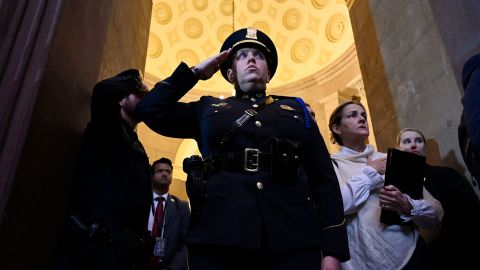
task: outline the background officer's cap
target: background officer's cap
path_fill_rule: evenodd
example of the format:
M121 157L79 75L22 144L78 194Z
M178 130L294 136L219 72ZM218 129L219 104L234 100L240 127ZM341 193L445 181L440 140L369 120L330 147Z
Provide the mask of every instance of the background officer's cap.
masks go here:
M121 101L125 97L132 93L142 97L146 93L145 89L142 89L142 79L140 71L136 69L129 69L120 73L115 76L101 81L96 84L93 90L92 98L100 93L97 92L107 91L111 92L113 98L115 102Z
M227 70L231 68L232 60L235 55L237 51L243 48L255 48L260 50L264 53L267 60L268 65L271 79L275 73L277 67L278 61L277 52L275 46L273 42L266 34L261 31L250 27L246 28L240 29L231 34L225 41L221 47L220 52L232 47L232 51L230 55L228 60L222 63L220 67L221 72L224 78L228 81Z

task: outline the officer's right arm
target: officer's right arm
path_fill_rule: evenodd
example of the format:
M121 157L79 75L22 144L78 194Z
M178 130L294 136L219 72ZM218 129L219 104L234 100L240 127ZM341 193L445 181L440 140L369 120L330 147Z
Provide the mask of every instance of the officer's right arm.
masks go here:
M337 177L326 146L317 126L315 122L312 122L312 126L309 130L310 133L305 144L305 167L314 201L317 207L317 214L322 223L322 239L323 243L322 250L323 256L332 256L343 262L350 259L347 234L344 215L342 197ZM336 261L328 259L332 262Z
M477 55L476 60L477 58L476 68L472 72L468 84L465 88L464 97L462 98L462 102L464 106L464 113L466 125L470 138L473 147L477 153L480 153L480 64L480 60Z
M178 102L198 81L195 75L192 71L183 61L176 69L170 77L157 83L153 89L143 98L136 108L136 116L147 124L154 131L165 136L180 138L195 138L199 133L199 128L196 119L196 102L188 103Z

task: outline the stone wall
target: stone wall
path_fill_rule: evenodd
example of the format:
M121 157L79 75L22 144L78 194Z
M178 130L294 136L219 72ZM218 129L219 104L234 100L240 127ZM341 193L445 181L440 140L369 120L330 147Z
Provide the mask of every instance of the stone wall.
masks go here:
M34 104L34 110L20 161L4 213L0 231L0 259L3 269L51 269L62 223L62 216L66 211L75 160L75 155L81 134L89 119L90 95L95 82L129 68L144 69L148 38L152 2L148 0L124 1L101 1L90 0L86 1L64 1L57 11L60 18L52 39L52 45L41 52L49 55L37 97L32 95L31 100ZM20 57L31 57L26 54Z
M457 1L458 6L452 7L445 3L437 1L409 1L405 0L393 1L358 0L353 3L350 12L355 41L363 77L376 139L379 150L384 151L395 144L395 138L399 129L407 127L417 128L424 132L429 142L428 161L433 164L441 164L451 166L463 171L464 165L458 146L457 129L462 108L461 103L461 96L454 67L458 66L458 61L451 62L456 56L452 52L464 52L466 50L443 40L448 39L461 39L468 43L467 35L455 36L456 28L452 25L446 23L445 19L439 20L439 14L451 8L450 12L468 12L462 9L473 5L472 1L461 4ZM462 14L455 13L455 17L462 17ZM470 38L478 40L478 35ZM447 38L446 33L451 34Z

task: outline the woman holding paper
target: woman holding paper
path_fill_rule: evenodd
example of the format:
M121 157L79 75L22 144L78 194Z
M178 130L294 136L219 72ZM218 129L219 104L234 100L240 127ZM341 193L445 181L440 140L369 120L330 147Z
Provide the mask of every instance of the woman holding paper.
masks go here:
M402 193L394 186L383 186L386 166L386 154L375 151L372 145L366 144L369 133L366 111L363 105L356 101L348 101L338 106L330 116L329 127L332 134L332 142L338 143L341 147L338 153L332 154L332 158L339 182L343 199L350 249L351 259L342 264L342 269L428 269L428 263L424 241L419 236L418 227L428 228L434 226L440 222L443 215L442 206L424 189L424 199L418 200L413 200L407 195ZM380 223L380 214L382 209L397 211L404 222L402 225L389 225Z
M480 242L480 233L478 229L480 226L480 202L471 185L455 170L449 167L433 166L427 164L425 170L425 178L424 186L434 197L440 201L445 213L440 230L429 246L429 254L431 259L432 269L468 269L472 259L478 256L478 250L470 248ZM423 133L415 129L407 128L400 131L397 136L397 149L422 156L426 156L427 144Z

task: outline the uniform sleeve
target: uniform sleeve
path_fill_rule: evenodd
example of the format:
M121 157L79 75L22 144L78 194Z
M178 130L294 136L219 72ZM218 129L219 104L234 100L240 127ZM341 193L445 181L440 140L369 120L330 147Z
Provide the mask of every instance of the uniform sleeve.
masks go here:
M464 112L466 123L467 129L472 143L477 153L480 152L480 64L477 64L476 68L472 71L469 82L465 89L464 98L463 96L462 102L464 106Z
M140 119L144 121L149 128L158 133L165 136L179 138L196 138L199 134L199 127L196 117L195 102L189 103L178 102L198 81L193 73L187 65L182 62L176 69L170 77L157 83L153 89L148 93L136 107L136 114Z
M96 156L102 159L109 160L112 155L117 152L119 143L127 138L128 141L128 136L125 136L124 126L126 123L122 118L120 111L121 111L121 107L119 103L127 94L116 86L104 81L94 86L91 99L91 120L84 133L84 143L92 144L92 150ZM82 146L83 149L88 146Z
M98 126L119 126L121 122L121 117L120 113L121 107L119 102L122 98L123 92L119 91L114 87L99 87L94 89L92 93L91 104L91 119L93 123L98 123Z
M341 261L347 261L350 257L348 245L348 241L343 210L343 205L339 185L328 151L316 124L313 123L309 130L309 137L306 142L305 149L305 168L309 181L312 192L313 198L317 207L319 218L322 222L322 235L323 243L322 248L323 256L331 256L335 257Z

